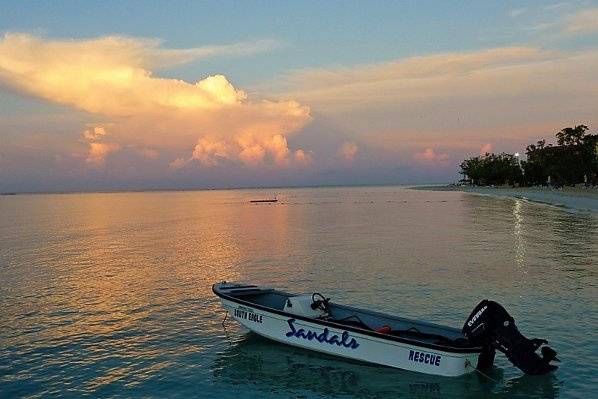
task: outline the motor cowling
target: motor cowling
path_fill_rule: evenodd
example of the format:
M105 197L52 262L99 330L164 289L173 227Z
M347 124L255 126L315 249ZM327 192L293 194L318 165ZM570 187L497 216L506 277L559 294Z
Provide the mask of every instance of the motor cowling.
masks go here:
M483 300L476 306L467 319L462 330L463 334L472 344L482 346L486 352L492 352L496 349L504 353L513 364L527 374L544 374L559 368L555 365L549 363L552 361L558 361L555 350L547 346L542 346L547 344L546 340L537 338L529 339L521 334L515 324L513 317L497 302L487 300ZM536 351L541 347L541 357Z

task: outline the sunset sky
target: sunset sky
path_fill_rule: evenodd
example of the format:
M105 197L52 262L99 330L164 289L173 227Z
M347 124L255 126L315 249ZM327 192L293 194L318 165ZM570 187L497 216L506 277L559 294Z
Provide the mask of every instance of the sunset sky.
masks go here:
M152 2L5 2L0 8L0 192L274 186L334 184L431 183L455 181L461 159L488 151L524 152L526 145L543 137L551 140L560 128L583 123L598 131L598 1L515 1L293 2Z

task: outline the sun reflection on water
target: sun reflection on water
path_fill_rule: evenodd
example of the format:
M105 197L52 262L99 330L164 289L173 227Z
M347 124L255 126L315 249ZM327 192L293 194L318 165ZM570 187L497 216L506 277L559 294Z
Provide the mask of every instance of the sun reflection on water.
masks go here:
M525 279L528 272L526 268L526 241L524 229L524 216L522 211L523 201L519 199L515 199L513 202L513 220L515 243L515 256L514 261L522 275L523 281L525 284Z

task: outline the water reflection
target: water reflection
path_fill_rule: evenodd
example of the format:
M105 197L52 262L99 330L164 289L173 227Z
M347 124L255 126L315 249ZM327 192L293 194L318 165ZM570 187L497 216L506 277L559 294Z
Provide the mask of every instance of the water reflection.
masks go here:
M558 252L562 257L562 259L570 262L586 264L592 264L595 260L598 254L596 247L598 243L598 219L595 215L583 213L572 214L563 213L558 216L553 224L553 228L555 236L554 243Z
M525 260L526 248L525 236L523 232L524 222L525 224L523 213L522 211L523 201L519 199L515 199L513 202L513 226L514 230L513 232L515 240L515 263L520 271L521 277L524 283L526 282L526 278L527 272Z
M498 272L490 275L493 281L505 282L505 289L517 289L521 295L553 293L549 287L559 286L563 278L584 278L575 282L586 288L595 283L590 280L595 274L594 262L598 255L598 218L591 214L569 212L560 208L538 204L519 199L497 198L465 194L461 194L466 208L465 216L470 228L464 246L469 252L472 262L483 264L486 273ZM510 214L505 212L505 208L510 208ZM553 280L548 285L545 280ZM486 283L480 279L479 284Z
M254 334L250 333L241 337L231 346L219 354L211 368L214 382L235 385L255 385L266 393L276 392L278 396L291 397L305 391L321 396L331 397L380 398L396 397L423 398L473 398L490 397L553 398L558 397L559 387L555 378L550 376L534 377L523 376L505 381L501 369L496 368L488 373L492 380L478 374L472 374L457 378L452 378L433 376L344 360L292 347L267 340Z
M62 393L134 396L194 396L200 390L210 397L233 386L241 393L256 386L264 396L339 396L420 397L525 395L537 391L548 397L559 394L557 378L579 393L588 389L596 343L593 337L595 307L598 218L516 200L488 198L458 193L417 192L393 187L370 188L291 189L277 193L284 200L274 205L250 205L248 199L270 196L271 192L239 190L206 192L140 193L0 197L0 395L11 391L16 396ZM527 379L499 358L495 385L475 375L462 379L446 380L333 359L246 337L231 347L221 327L222 308L209 289L212 283L225 279L253 281L301 292L319 290L337 301L460 327L472 307L485 296L497 299L515 315L523 330L550 339L564 360L554 379ZM230 324L233 339L239 332Z

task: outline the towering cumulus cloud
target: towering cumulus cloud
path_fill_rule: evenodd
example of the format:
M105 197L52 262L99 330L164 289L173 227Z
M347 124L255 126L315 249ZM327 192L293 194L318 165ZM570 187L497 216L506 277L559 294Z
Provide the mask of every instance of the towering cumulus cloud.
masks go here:
M195 162L205 166L213 166L226 162L254 165L266 162L276 165L288 165L298 157L288 146L287 137L300 129L310 120L309 109L294 101L250 100L244 91L236 89L223 75L210 76L194 83L158 77L151 73L154 69L218 54L241 54L264 50L273 44L266 41L225 46L177 50L163 50L157 41L120 37L107 37L90 40L51 41L24 34L6 34L0 42L0 83L17 91L102 116L110 126L110 143L102 141L103 137L85 137L90 144L88 163L103 164L106 155L124 147L138 148L142 154L151 154L152 159L159 158L162 151L179 154L179 159L164 159L180 168Z
M86 160L87 164L98 166L103 166L106 157L111 153L118 151L120 147L118 144L105 141L106 131L104 127L93 127L84 131L82 135L83 140L89 143L89 149Z

